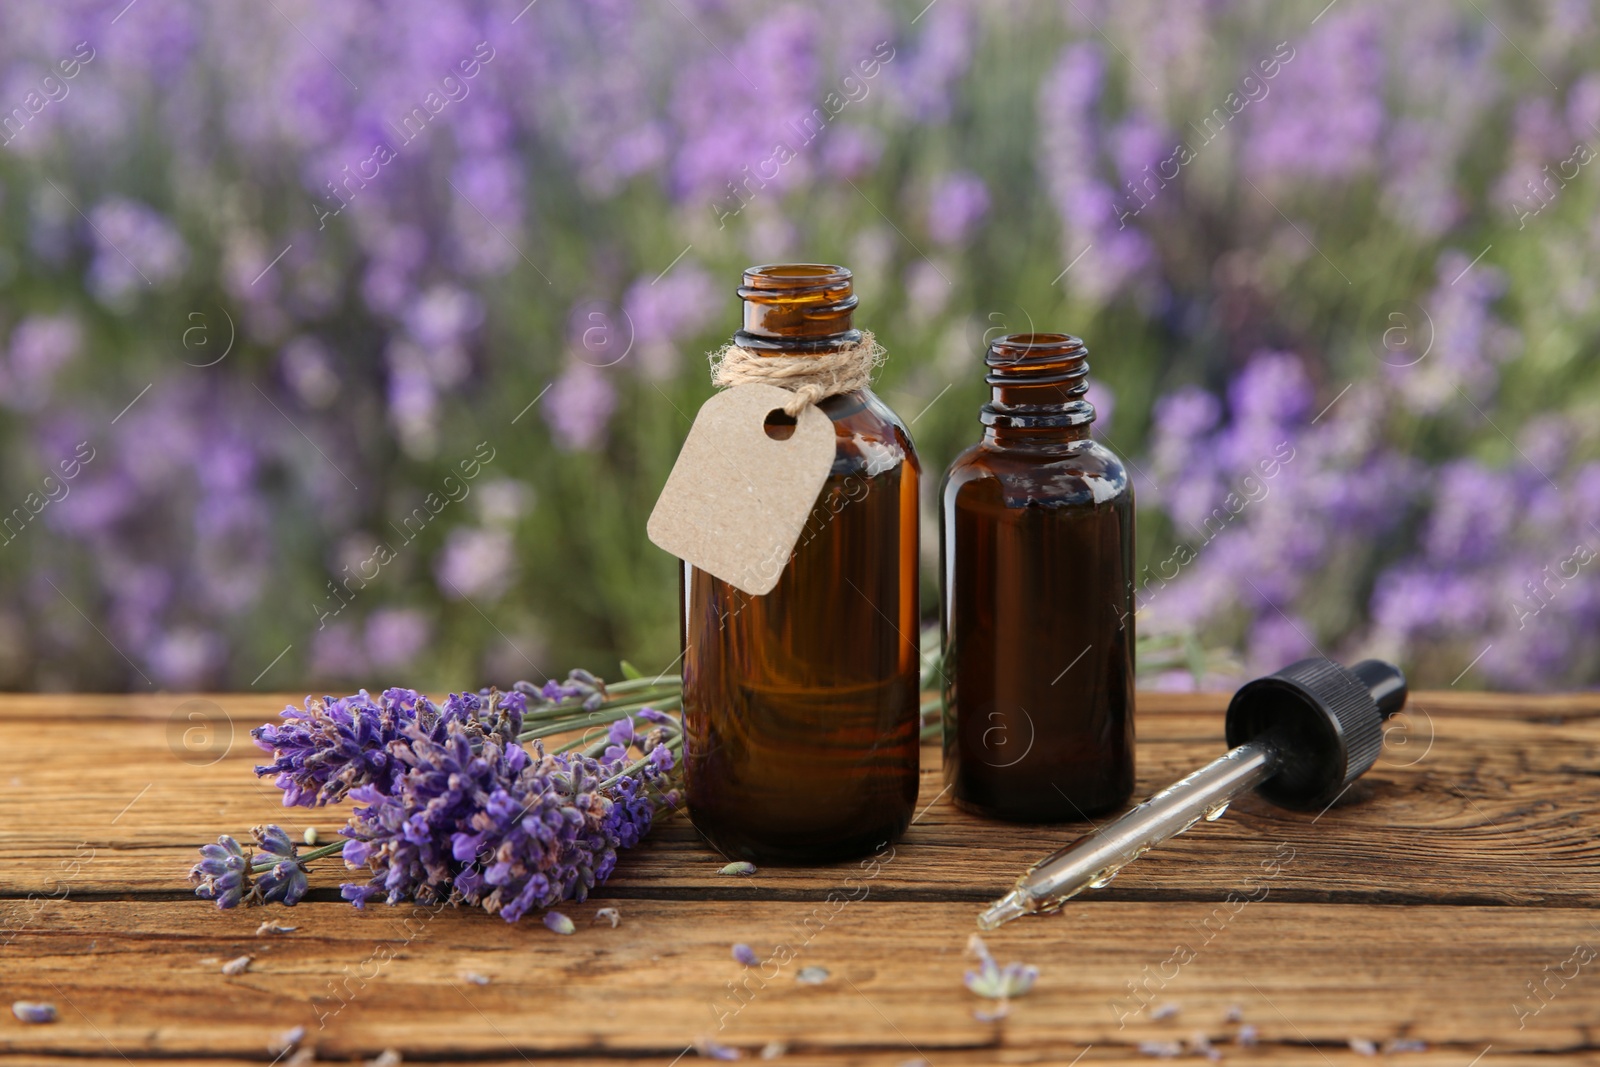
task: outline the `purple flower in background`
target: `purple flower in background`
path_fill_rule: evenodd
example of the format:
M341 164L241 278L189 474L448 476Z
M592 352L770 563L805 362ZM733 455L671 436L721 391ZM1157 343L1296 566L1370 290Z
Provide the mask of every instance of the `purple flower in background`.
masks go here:
M1498 382L1498 364L1513 354L1517 335L1494 315L1493 305L1505 291L1505 275L1484 263L1473 264L1470 256L1453 248L1440 254L1437 266L1438 283L1423 303L1427 319L1416 327L1416 344L1432 340L1422 353L1395 363L1385 362L1384 375L1410 409L1427 415L1461 402L1462 393L1479 405L1488 401Z
M279 356L280 371L293 394L307 407L313 409L326 408L339 395L340 381L327 349L318 339L300 335L285 345Z
M870 174L881 157L883 149L882 137L874 129L851 125L841 125L833 128L822 143L822 160L824 168L833 176L857 182Z
M421 610L385 608L373 612L365 624L365 645L367 662L378 669L397 668L412 664L425 649L432 637L432 627L428 615Z
M435 571L440 590L449 598L456 599L502 595L515 578L516 562L514 541L511 533L504 529L459 527L450 531L435 564Z
M1569 90L1567 98L1566 117L1571 138L1580 143L1591 143L1596 136L1600 136L1600 73L1590 72L1579 78Z
M679 132L676 157L671 164L673 190L681 200L702 197L722 203L724 210L738 212L744 200L768 198L803 184L814 168L817 139L824 136L831 117L819 107L820 67L816 51L821 30L818 13L795 5L765 12L732 51L740 57L736 64L714 51L682 64L673 93L673 113ZM774 151L780 142L788 152Z
M148 650L146 658L153 678L162 686L179 691L204 689L221 665L225 649L219 636L207 630L185 625L159 635Z
M20 322L11 335L6 361L0 368L0 403L15 409L36 411L49 399L53 382L62 367L78 354L82 341L82 331L77 319L69 315L32 315Z
M918 319L925 322L935 320L944 310L953 294L949 275L941 271L940 267L928 259L920 258L911 262L906 268L904 285L909 305Z
M1248 106L1248 139L1242 152L1246 170L1259 181L1291 178L1344 179L1371 169L1377 162L1376 154L1387 117L1383 98L1385 59L1382 29L1375 8L1355 8L1330 12L1286 58L1268 96Z
M1123 189L1132 205L1137 207L1142 199L1158 198L1164 179L1171 180L1157 169L1159 164L1172 154L1176 139L1164 125L1145 112L1136 111L1110 132L1109 140L1111 152ZM1137 194L1127 190L1131 184Z
M523 262L517 248L522 245L523 211L523 170L513 158L496 153L462 159L456 168L450 208L453 253L468 274L495 275L504 273Z
M1091 429L1097 436L1104 436L1110 433L1116 408L1116 396L1112 389L1103 382L1096 382L1091 384L1089 391L1085 397L1095 408L1095 419Z
M1067 46L1041 86L1038 101L1041 175L1063 221L1063 265L1074 268L1069 283L1081 297L1097 305L1118 294L1154 263L1154 250L1147 237L1123 218L1135 208L1122 204L1101 170L1101 123L1097 113L1106 73L1106 60L1097 43L1080 42Z
M551 387L542 404L544 418L558 447L568 451L592 450L603 442L607 424L616 404L615 391L605 371L582 361L572 361Z
M1195 440L1215 427L1222 414L1221 405L1213 394L1195 386L1186 386L1157 400L1153 410L1153 424L1158 441L1172 441L1173 447L1187 450Z
M438 449L438 429L437 422L438 390L419 349L403 340L397 339L390 343L386 356L390 367L387 399L390 420L405 451L415 459L430 459Z
M863 318L896 353L882 382L889 397L970 360L966 312L1031 271L1093 337L1117 327L1118 441L1140 456L1143 631L1180 630L1212 652L1199 683L1230 685L1228 654L1255 665L1300 651L1298 628L1332 655L1393 655L1423 684L1445 684L1493 641L1463 683L1547 687L1594 684L1600 581L1553 578L1580 542L1600 548L1600 464L1585 419L1600 286L1589 266L1600 244L1573 152L1600 144L1593 5L1560 0L1522 20L1445 4L1338 5L1295 29L1238 5L1064 4L1008 19L962 0L904 12L879 0L845 9L696 1L681 12L627 0L533 6L512 24L465 3L390 7L376 24L331 9L302 33L266 5L220 23L182 0L140 0L70 83L70 97L12 115L5 146L26 163L0 193L20 227L1 235L0 402L12 565L0 581L0 683L23 688L158 686L247 686L290 638L260 621L299 617L305 631L281 667L353 687L373 667L415 662L426 675L459 654L523 670L522 650L615 630L659 653L659 631L616 629L616 605L580 604L578 626L554 626L548 605L506 623L510 644L448 648L435 639L441 604L492 597L567 560L524 519L536 498L554 507L562 465L638 454L661 398L698 379L698 349L732 312L728 256L841 258L856 271ZM405 514L486 437L505 457L474 476L466 513L435 527L349 611L325 590L330 561L361 563L387 519ZM33 4L0 17L13 105L105 15ZM501 440L486 423L533 352L553 387ZM1415 348L1377 353L1360 304L1416 301ZM945 400L918 422L938 449L956 412ZM994 262L964 252L979 242L1033 251ZM1181 140L1199 157L1175 179L1166 163ZM623 420L617 363L639 371ZM1099 435L1110 426L1110 393L1093 386ZM1010 204L1051 215L1024 233ZM1045 62L1010 62L1019 41Z
M1490 470L1474 460L1463 459L1447 464L1435 474L1434 504L1423 541L1428 557L1436 563L1448 566L1468 566L1488 562L1499 553L1517 518L1522 503L1517 477L1510 472Z
M1265 350L1254 354L1248 364L1230 386L1228 392L1230 407L1236 420L1262 423L1287 424L1296 422L1309 413L1314 394L1311 383L1300 358L1293 353Z
M478 327L484 319L484 305L476 295L456 285L435 285L425 291L405 313L405 322L412 336L425 348L438 348L456 343Z
M966 171L956 171L941 176L934 184L930 198L927 225L929 233L937 243L945 245L959 245L967 240L971 232L986 216L990 207L990 198L987 187L980 177Z
M183 240L163 216L141 203L120 197L113 197L95 207L89 216L96 245L95 257L89 271L88 286L106 304L119 305L135 290L157 286L178 276L186 268L189 252Z
M1513 133L1509 166L1495 187L1496 206L1524 225L1527 217L1539 214L1545 204L1555 199L1563 182L1556 173L1558 164L1569 156L1575 147L1565 122L1554 101L1544 96L1527 98L1518 104L1512 125ZM1580 139L1592 139L1597 131L1589 130ZM1578 105L1586 106L1580 97Z
M311 636L312 645L309 669L313 678L340 680L357 678L367 672L364 646L355 625L344 622L327 622L324 618Z
M1258 674L1269 674L1300 659L1318 654L1315 645L1309 635L1312 631L1308 623L1269 609L1258 617L1251 629L1248 640L1248 656L1250 670Z
M970 67L975 30L971 13L960 4L945 4L926 11L922 20L922 31L907 57L891 64L890 70L900 104L916 122L927 124L942 122L949 118L951 93L955 84Z
M718 293L711 277L693 262L677 264L662 277L639 277L628 290L623 301L623 312L633 331L633 338L638 354L638 364L645 376L654 380L665 380L676 374L680 366L677 344L703 332L717 315Z

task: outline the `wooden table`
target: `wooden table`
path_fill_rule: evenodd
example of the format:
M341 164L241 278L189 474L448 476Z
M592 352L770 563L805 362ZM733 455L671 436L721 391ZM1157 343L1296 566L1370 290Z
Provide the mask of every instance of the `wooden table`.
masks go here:
M1426 1041L1428 1051L1387 1054L1394 1062L1451 1065L1600 1063L1600 922L1600 696L1528 697L1423 693L1392 727L1380 765L1321 817L1278 810L1253 798L1127 869L1112 886L1070 904L1061 915L1017 921L988 939L997 959L1038 965L1038 985L999 1022L978 1021L973 1010L992 1007L963 988L964 949L977 909L1074 830L991 824L957 812L941 793L937 751L927 749L917 823L872 878L855 864L731 877L683 819L664 823L589 903L567 908L580 930L560 938L534 919L513 926L477 911L348 906L337 898L340 869L323 862L300 906L219 910L191 896L184 877L200 843L274 819L297 835L310 820L329 838L342 821L336 810L282 809L275 789L255 779L248 728L274 717L284 700L254 696L11 696L0 698L1 984L6 998L54 1002L60 1020L40 1026L0 1020L0 1051L18 1060L272 1061L271 1045L296 1025L318 1059L352 1061L395 1049L408 1060L669 1064L702 1037L757 1059L765 1047L792 1064L1150 1063L1153 1042L1188 1042L1201 1033L1230 1061L1317 1065L1371 1062L1351 1044ZM1222 697L1142 694L1139 706L1139 794L1147 793L1220 752ZM797 955L775 978L747 971L729 955L741 941L765 958L783 943ZM220 964L246 953L255 958L246 973L224 977ZM794 981L802 965L829 971L819 986ZM619 909L620 926L590 923L602 905ZM1260 1034L1254 1049L1235 1043L1243 1023ZM296 929L257 934L264 919Z

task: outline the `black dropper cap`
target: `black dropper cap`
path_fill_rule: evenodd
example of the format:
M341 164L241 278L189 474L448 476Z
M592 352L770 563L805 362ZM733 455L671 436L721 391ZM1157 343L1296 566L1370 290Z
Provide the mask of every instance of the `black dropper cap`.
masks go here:
M1405 677L1398 667L1380 660L1365 660L1349 668L1321 657L1301 660L1273 674L1247 683L1235 693L1226 714L1226 739L1230 748L1255 740L1268 740L1280 751L1280 769L1256 790L1272 802L1291 808L1320 808L1331 804L1345 788L1373 766L1383 745L1382 721L1404 708L1407 692Z

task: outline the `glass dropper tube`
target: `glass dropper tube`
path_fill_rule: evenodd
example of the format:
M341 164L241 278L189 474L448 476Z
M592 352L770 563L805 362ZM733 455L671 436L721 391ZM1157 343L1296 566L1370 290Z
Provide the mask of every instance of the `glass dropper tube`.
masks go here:
M1085 889L1107 886L1121 868L1155 846L1187 830L1201 820L1211 821L1221 816L1233 798L1262 784L1279 770L1280 750L1270 739L1262 738L1243 744L1152 796L1130 811L1030 867L1007 895L988 907L978 918L979 928L990 931L1021 915L1053 911Z

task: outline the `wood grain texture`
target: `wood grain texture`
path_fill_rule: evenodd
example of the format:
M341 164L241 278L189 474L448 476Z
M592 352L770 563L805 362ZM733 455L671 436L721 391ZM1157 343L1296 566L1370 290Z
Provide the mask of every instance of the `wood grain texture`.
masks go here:
M394 1047L411 1056L602 1053L671 1058L700 1036L751 1051L777 1039L797 1048L898 1051L904 1056L1006 1045L1076 1051L1185 1038L1198 1028L1220 1043L1238 1031L1223 1015L1235 1003L1268 1043L1342 1046L1350 1039L1414 1038L1475 1053L1485 1047L1553 1051L1590 1045L1596 987L1587 967L1519 1031L1516 1004L1526 1001L1525 983L1597 938L1589 911L1555 908L1380 907L1249 902L1233 913L1212 904L1097 901L1069 906L1064 915L1009 927L989 939L997 958L1036 963L1042 978L1000 1024L973 1018L981 1002L962 987L963 949L974 911L963 903L878 902L867 896L847 903L624 901L620 927L590 924L595 904L570 907L581 932L562 939L535 922L511 926L480 912L378 907L359 914L341 904L307 903L277 917L298 930L256 937L259 909L217 914L191 902L61 902L44 913L12 942L7 987L59 1005L60 1023L3 1031L16 1051L102 1050L109 1055L203 1052L258 1056L282 1031L303 1024L326 1057L346 1058ZM770 965L747 971L729 955L733 942L748 942ZM824 966L831 976L815 988L793 980L798 966ZM256 957L246 974L226 979L220 964L245 953ZM1179 1005L1177 1018L1154 1022L1145 1003ZM461 977L469 971L491 979L478 986Z
M411 1059L668 1063L701 1036L753 1054L769 1041L788 1045L781 1063L1071 1063L1149 1062L1139 1042L1232 1037L1223 1011L1236 1003L1263 1037L1256 1050L1222 1046L1230 1062L1367 1063L1346 1041L1426 1040L1432 1051L1393 1059L1464 1066L1490 1046L1481 1063L1596 1062L1600 961L1574 966L1575 948L1600 945L1600 695L1539 698L1420 694L1371 774L1327 813L1289 813L1254 800L1134 864L1114 883L1055 917L1015 922L989 939L998 958L1039 965L1041 982L1001 1023L979 1023L960 977L977 904L1083 826L1017 828L965 816L942 797L936 749L926 749L918 822L872 878L858 865L764 869L749 879L717 875L721 863L681 817L662 825L588 904L569 908L581 932L562 939L535 922L512 926L478 912L372 908L362 914L337 901L337 866L315 870L313 898L298 907L221 912L190 897L183 876L200 842L268 820L334 835L337 810L285 809L249 769L258 757L246 731L282 709L282 699L254 697L0 697L0 991L56 1003L62 1019L45 1027L0 1020L0 1054L56 1064L61 1057L262 1060L276 1035L304 1024L321 1058L348 1059L395 1047ZM1221 697L1140 695L1139 792L1146 793L1221 752ZM729 956L737 940L765 956L784 944L799 954L770 979L730 995L748 973ZM832 972L822 987L796 985L793 970L812 963ZM248 952L257 958L244 976L223 978L220 962ZM621 927L585 925L599 905L619 907ZM1152 1021L1153 1002L1180 1004L1177 1019ZM298 930L255 937L267 917ZM486 987L464 981L467 970L491 977Z

